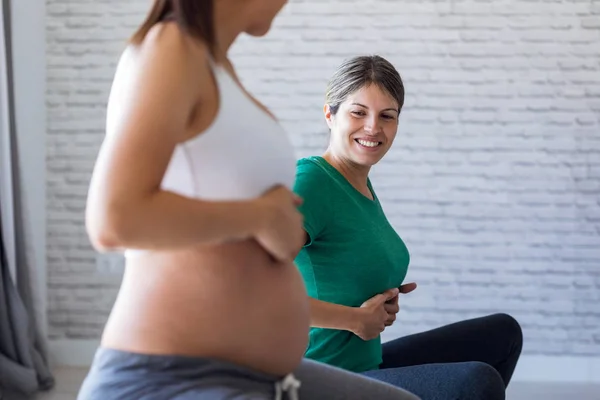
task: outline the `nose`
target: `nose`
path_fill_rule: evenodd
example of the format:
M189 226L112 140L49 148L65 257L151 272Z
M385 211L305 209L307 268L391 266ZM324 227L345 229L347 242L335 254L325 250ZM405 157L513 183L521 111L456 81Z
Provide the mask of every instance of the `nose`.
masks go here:
M365 119L365 123L364 128L365 132L374 135L378 133L380 128L379 122L377 117L370 117Z

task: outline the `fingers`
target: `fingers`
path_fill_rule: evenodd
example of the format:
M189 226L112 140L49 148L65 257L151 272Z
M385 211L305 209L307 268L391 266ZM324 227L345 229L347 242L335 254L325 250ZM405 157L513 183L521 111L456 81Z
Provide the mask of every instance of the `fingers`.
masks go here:
M411 292L417 288L417 284L414 282L410 283L409 283L401 285L399 289L399 293L406 294Z
M381 293L376 295L371 298L363 303L363 307L364 306L375 303L375 304L380 305L386 303L388 304L397 302L398 298L399 290L398 288L393 288Z
M285 263L289 263L293 261L295 259L291 257L291 254L277 253L278 254L272 253L270 255L273 262L277 264Z
M388 290L381 294L385 296L385 301L387 301L391 300L395 297L397 297L399 293L399 289L397 288L393 288Z
M277 184L267 189L264 193L265 194L267 194L287 189L286 187L280 184Z
M265 193L266 194L277 192L278 194L282 196L286 196L284 195L290 196L294 204L297 206L301 205L303 203L303 199L287 187L283 185L275 185L267 190Z
M396 314L390 314L388 319L385 322L385 327L390 326L395 322L396 318Z
M385 303L385 302L387 299L387 297L383 294L378 294L376 295L364 302L362 306L368 306L373 304L374 303L377 305Z
M399 310L399 306L397 302L395 303L385 303L384 306L385 311L389 314L396 314Z
M293 201L295 206L299 206L302 205L303 201L303 199L299 196L295 194L293 194Z
M393 288L381 293L376 295L371 298L364 303L362 305L376 303L374 304L380 305L385 303L394 298L398 296L399 290L398 288Z

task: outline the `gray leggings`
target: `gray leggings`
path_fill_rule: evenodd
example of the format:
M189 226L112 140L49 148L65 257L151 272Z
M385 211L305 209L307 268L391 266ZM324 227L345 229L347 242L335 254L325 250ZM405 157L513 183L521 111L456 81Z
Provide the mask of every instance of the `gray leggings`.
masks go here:
M396 387L356 374L305 359L294 373L284 377L271 376L229 363L213 359L175 356L146 355L126 352L111 349L101 348L96 353L92 367L79 392L77 400L197 400L201 399L214 400L356 400L362 399L395 400L419 400L416 396Z

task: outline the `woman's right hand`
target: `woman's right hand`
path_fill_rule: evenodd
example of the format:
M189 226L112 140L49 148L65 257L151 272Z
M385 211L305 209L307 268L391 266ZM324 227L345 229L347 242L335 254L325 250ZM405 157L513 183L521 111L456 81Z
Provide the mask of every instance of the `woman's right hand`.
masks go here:
M287 188L282 186L277 186L266 193L255 201L258 206L260 222L254 236L255 240L277 261L282 262L289 262L293 261L304 244L305 240L305 232L303 226L303 217L297 208L302 202L300 198Z
M363 340L370 340L375 338L384 331L389 315L385 307L386 302L398 295L399 291L397 288L393 288L375 296L364 302L358 310L360 314L357 326L353 332Z

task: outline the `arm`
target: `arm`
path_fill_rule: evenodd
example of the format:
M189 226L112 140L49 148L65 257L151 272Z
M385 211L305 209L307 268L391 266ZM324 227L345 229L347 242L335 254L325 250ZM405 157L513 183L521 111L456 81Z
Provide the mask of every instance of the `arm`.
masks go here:
M115 120L107 128L109 132L100 152L91 181L86 212L86 228L92 243L98 250L128 248L160 249L249 237L261 219L259 207L253 202L208 202L191 199L161 189L160 184L176 145L185 139L189 121L195 112L211 104L201 104L196 88L209 86L211 77L207 62L202 62L199 49L172 24L153 28L143 43L135 50L136 70L121 88L126 99L115 113Z
M395 288L374 296L366 301L359 307L349 307L330 303L310 298L311 324L312 327L346 330L351 332L364 340L370 340L376 337L388 326L395 320L395 313L389 315L384 303L397 296L400 291Z
M355 333L358 329L359 323L361 317L360 308L345 306L310 298L311 326L312 327L342 330L346 330Z

